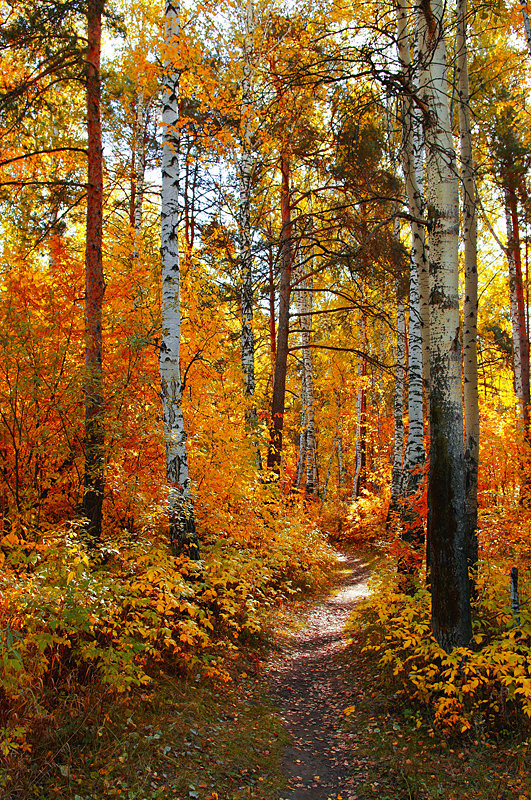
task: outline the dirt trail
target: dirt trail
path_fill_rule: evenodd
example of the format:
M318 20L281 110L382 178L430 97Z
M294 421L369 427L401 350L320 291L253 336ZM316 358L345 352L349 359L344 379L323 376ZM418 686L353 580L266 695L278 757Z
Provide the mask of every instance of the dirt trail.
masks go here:
M269 665L269 677L271 692L291 741L284 754L284 768L289 788L282 797L291 800L354 800L358 797L355 790L355 774L350 766L352 754L347 736L341 725L344 709L356 703L344 674L343 654L346 646L345 626L357 600L365 594L369 569L362 558L352 554L338 554L340 569L337 590L325 601L311 610L304 628L280 643Z

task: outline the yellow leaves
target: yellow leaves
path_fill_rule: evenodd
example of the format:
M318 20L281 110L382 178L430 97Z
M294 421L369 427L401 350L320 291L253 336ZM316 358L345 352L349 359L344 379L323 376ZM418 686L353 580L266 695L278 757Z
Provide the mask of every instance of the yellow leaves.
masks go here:
M489 573L479 577L476 613L475 649L457 648L450 654L445 653L434 640L430 630L430 596L424 587L415 596L401 595L395 589L396 575L383 571L380 579L372 583L371 596L360 603L349 624L364 629L368 640L365 649L379 653L381 666L396 680L413 702L429 705L433 711L436 725L446 734L464 734L480 718L485 725L491 725L503 714L505 726L509 717L517 721L519 713L531 718L531 617L522 609L521 626L514 626L508 607L507 574L490 564Z
M351 705L343 710L343 714L348 717L349 716L356 712L356 707L355 705Z

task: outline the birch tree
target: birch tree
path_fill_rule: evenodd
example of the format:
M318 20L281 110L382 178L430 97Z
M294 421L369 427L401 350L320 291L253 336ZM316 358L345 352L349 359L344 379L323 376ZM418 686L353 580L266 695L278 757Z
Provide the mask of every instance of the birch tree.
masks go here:
M312 356L311 348L313 293L313 277L311 273L309 276L299 275L296 295L297 307L300 323L301 347L302 358L301 379L302 410L301 415L301 427L299 445L299 457L297 473L297 487L300 488L304 477L305 483L305 495L312 495L318 491L317 481L315 429L314 398L314 386Z
M165 55L162 88L162 124L163 128L162 165L161 236L162 274L162 330L160 350L160 370L163 426L166 449L166 478L168 486L168 497L170 540L180 549L186 550L191 557L198 558L199 553L190 487L188 467L186 434L183 417L183 390L180 372L181 313L180 306L180 263L178 241L178 230L181 213L179 182L179 71L175 63L180 34L180 9L176 0L166 0L164 24Z
M461 356L458 289L459 276L458 257L459 214L458 209L458 177L450 123L444 27L444 5L442 0L421 0L420 52L425 66L420 91L426 105L424 119L428 182L430 305L430 394L431 429L430 466L428 489L428 538L432 599L432 627L439 644L448 652L455 647L468 645L472 634L466 543Z
M409 301L408 398L408 434L404 458L402 492L403 497L402 512L404 524L403 539L418 549L422 544L424 535L422 518L415 509L415 495L423 479L425 461L423 415L423 334L427 337L428 325L422 324L421 305L421 276L427 272L424 214L424 205L422 195L422 149L419 117L412 96L417 92L414 84L412 91L403 98L402 109L402 161L408 205L411 218L411 235ZM410 52L410 44L407 27L407 2L400 0L397 7L397 38L400 66L406 82L413 73Z
M242 52L241 107L241 155L239 165L239 223L241 279L241 306L242 318L241 339L242 367L244 382L244 392L249 401L255 395L255 349L253 325L253 291L251 209L251 191L253 172L253 164L251 142L253 45L254 7L252 0L248 0L244 10L244 26ZM246 419L251 435L255 438L258 423L256 405L251 401L250 407L246 408ZM258 443L254 442L257 466L261 469L261 458Z

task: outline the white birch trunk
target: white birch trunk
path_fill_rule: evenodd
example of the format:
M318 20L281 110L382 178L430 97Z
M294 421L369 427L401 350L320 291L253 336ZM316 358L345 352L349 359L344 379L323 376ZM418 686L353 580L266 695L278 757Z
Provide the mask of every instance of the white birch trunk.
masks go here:
M425 226L421 234L422 240L423 256L417 259L420 302L420 311L422 331L422 367L427 419L430 415L429 401L430 366L429 289L429 244L427 240ZM411 136L413 168L416 184L415 196L419 204L420 216L425 219L426 205L424 194L424 136L421 110L416 102L412 103ZM419 87L422 82L429 81L429 77L426 73L420 49L420 30L423 24L421 16L420 8L416 5L414 19L414 46L413 89L420 94Z
M359 360L358 367L358 374L361 385L358 391L356 413L357 420L356 425L355 471L352 492L352 501L356 500L361 493L362 483L366 469L366 421L365 417L366 389L365 385L366 367L366 361L363 357ZM366 354L367 342L367 327L366 318L363 314L361 329L363 348L363 353Z
M242 149L239 167L239 213L240 259L242 278L241 300L242 314L242 364L245 392L248 397L254 396L255 388L254 340L253 327L253 313L251 211L251 189L253 166L251 148L251 89L253 46L253 1L248 0L244 18L243 61L241 88Z
M531 55L531 24L527 7L527 0L520 0L520 4L523 18L525 31L529 54Z
M409 98L404 98L402 117L402 158L408 204L411 216L411 236L412 242L410 258L408 383L408 435L404 459L402 493L404 497L416 491L422 479L425 460L423 423L423 362L429 354L427 348L423 348L423 338L427 337L429 326L422 323L420 283L421 275L427 276L427 262L425 250L425 227L420 221L424 216L424 205L419 184L422 179L422 137L419 132L420 122L416 108ZM410 48L407 30L407 0L399 0L397 8L397 34L399 58L404 76L407 80L411 67ZM421 532L416 525L415 536Z
M516 291L516 271L514 250L510 243L514 241L514 236L512 220L509 204L508 190L504 191L504 201L507 236L507 240L508 244L506 250L508 264L509 278L510 309L513 345L513 362L515 391L518 399L521 415L524 405L520 341L518 311Z
M180 361L181 316L180 305L180 265L178 241L178 229L181 213L179 182L179 72L174 66L172 57L178 42L180 31L179 16L180 8L176 0L166 0L165 13L165 58L162 88L162 123L163 127L161 227L162 283L162 327L160 353L161 392L164 436L166 448L166 474L168 489L170 539L180 549L187 548L191 557L198 557L198 551L188 469L186 435L183 418Z
M310 277L300 281L297 293L297 307L299 315L301 330L302 360L302 404L299 467L297 479L299 487L302 481L303 471L305 474L305 494L315 494L317 486L314 399L313 360L310 346L312 329L312 307L313 277Z
M405 363L406 340L405 333L405 312L400 283L397 280L397 335L396 358L396 370L394 404L394 441L390 509L394 509L401 495L402 478L404 427L403 423L404 401Z
M430 557L432 604L432 627L439 644L448 651L457 646L467 646L472 636L466 540L461 357L458 288L459 277L458 258L459 213L458 206L458 179L449 112L444 25L444 5L442 0L422 0L421 56L426 59L428 80L424 80L420 88L427 108L424 120L429 190L430 254L430 395L431 429L428 534Z
M134 209L134 227L135 249L135 256L138 256L141 234L143 205L145 172L145 146L146 112L144 102L144 91L141 86L138 91L136 113L135 163L135 181L136 185Z

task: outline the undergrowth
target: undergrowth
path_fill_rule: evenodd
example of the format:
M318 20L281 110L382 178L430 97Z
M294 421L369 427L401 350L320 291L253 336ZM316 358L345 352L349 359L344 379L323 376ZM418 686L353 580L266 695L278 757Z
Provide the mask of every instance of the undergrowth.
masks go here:
M437 643L431 631L430 610L431 596L427 587L419 583L415 594L405 594L400 591L396 569L387 568L373 579L369 596L358 605L349 623L351 628L361 631L365 638L365 649L377 655L382 672L392 690L402 694L406 702L430 712L426 718L446 735L484 732L514 728L528 727L531 716L531 617L527 601L530 591L530 572L521 573L520 582L521 609L517 620L512 614L506 565L482 563L477 580L477 600L473 603L474 635L469 648L457 648L448 654Z
M5 534L0 543L3 563L0 579L0 664L2 684L0 691L0 778L5 788L12 785L13 776L30 767L37 760L42 731L61 727L65 719L78 720L96 703L102 703L102 711L130 692L148 692L161 674L175 676L179 680L210 680L222 685L231 681L230 662L240 647L260 639L262 627L272 605L318 585L326 573L331 554L309 511L274 500L251 507L218 509L215 519L209 508L203 508L201 561L195 562L173 554L155 520L138 533L123 531L102 544L103 561L98 565L91 563L79 524L70 523L44 531Z

